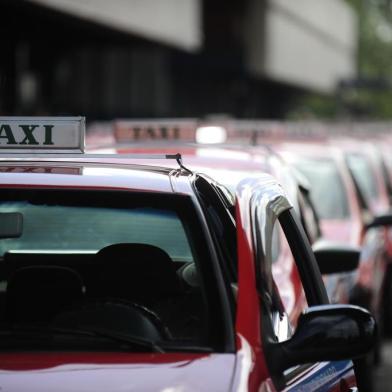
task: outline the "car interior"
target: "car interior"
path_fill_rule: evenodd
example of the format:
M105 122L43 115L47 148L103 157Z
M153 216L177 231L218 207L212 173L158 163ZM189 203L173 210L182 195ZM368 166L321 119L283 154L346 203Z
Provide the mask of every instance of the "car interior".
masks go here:
M151 342L174 342L197 346L206 344L208 337L208 314L196 258L191 250L184 259L178 258L179 254L173 259L165 249L147 242L133 242L135 235L129 235L130 242L124 242L123 232L118 242L93 249L109 228L101 221L90 234L85 228L85 237L95 240L93 247L81 249L69 247L69 242L79 229L67 227L65 217L56 234L51 232L50 247L44 243L32 249L28 237L29 215L26 208L16 208L22 199L25 207L27 199L29 205L45 205L49 215L48 202L56 210L57 205L75 208L76 202L84 207L93 205L98 214L102 205L110 206L108 195L99 195L101 200L78 196L76 192L66 196L58 193L56 203L53 192L36 190L27 192L15 191L0 197L0 211L16 211L23 214L23 229L19 238L0 238L0 248L4 252L0 262L0 332L17 331L19 339L20 331L46 331L51 338L34 344L35 347L55 348L65 343L59 338L53 339L52 332L70 331L89 332L104 337L109 334L119 339L136 339ZM122 208L133 199L139 212L142 204L148 208L148 218L140 223L152 222L151 215L160 215L173 220L173 212L162 214L163 206L151 208L151 203L140 197L116 198L117 208ZM165 236L178 234L174 242L188 239L185 228L187 224L176 215L184 234L180 235L170 228L171 221L167 220L166 230L158 229ZM41 216L41 238L45 230L53 230L49 217ZM51 241L56 237L61 238L68 236L65 246ZM150 240L156 235L152 226L146 229ZM0 346L12 347L12 339L3 340ZM79 344L72 343L71 347L85 348L87 344ZM191 249L196 245L192 243L183 245ZM141 241L144 233L135 233ZM128 215L132 221L132 212Z

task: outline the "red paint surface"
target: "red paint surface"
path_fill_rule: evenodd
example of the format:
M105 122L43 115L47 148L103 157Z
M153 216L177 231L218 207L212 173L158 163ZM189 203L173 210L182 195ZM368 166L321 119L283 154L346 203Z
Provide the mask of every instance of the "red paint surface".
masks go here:
M35 370L55 367L67 364L123 364L142 363L161 364L188 361L209 357L208 355L191 353L178 353L162 354L106 352L36 352L32 353L26 352L20 352L16 353L0 353L0 370L7 370L19 371L28 370Z

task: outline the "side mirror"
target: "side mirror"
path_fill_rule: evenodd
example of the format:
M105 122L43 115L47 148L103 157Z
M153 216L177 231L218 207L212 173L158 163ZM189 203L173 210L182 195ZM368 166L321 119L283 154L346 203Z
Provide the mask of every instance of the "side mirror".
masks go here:
M340 243L325 241L322 240L315 243L312 248L321 273L323 275L336 273L349 272L355 270L358 266L361 252L360 248Z
M388 226L392 226L392 214L381 214L383 215L374 216L372 220L368 223L366 225L366 230L367 230L374 227Z
M363 356L370 352L376 342L376 322L372 315L365 309L351 305L323 305L310 308L300 316L295 334L288 340L280 343L272 343L271 352L278 371L283 371L291 367L302 364L327 361L335 361L351 359Z

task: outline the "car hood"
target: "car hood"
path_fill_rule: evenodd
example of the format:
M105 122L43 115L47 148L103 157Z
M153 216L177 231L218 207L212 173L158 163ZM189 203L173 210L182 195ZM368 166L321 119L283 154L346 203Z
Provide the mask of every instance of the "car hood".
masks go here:
M45 392L92 391L96 392L105 391L115 392L140 391L160 391L171 392L208 390L209 391L230 391L235 363L235 354L213 354L209 355L191 354L155 354L89 353L84 354L66 353L36 353L0 354L0 390L10 392L18 391Z

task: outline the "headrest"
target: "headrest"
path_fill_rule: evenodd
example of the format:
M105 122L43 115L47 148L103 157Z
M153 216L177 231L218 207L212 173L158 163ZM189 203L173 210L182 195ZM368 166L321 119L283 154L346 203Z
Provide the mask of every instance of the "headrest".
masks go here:
M151 245L134 243L121 243L108 246L100 250L96 256L97 263L100 263L100 291L105 291L105 295L134 300L151 298L162 295L169 294L176 294L180 289L180 282L170 256L166 252L159 248Z
M10 321L19 322L27 322L48 321L55 315L71 304L82 299L83 295L83 283L81 278L77 272L69 268L56 266L30 266L21 268L15 271L10 277L7 284L6 298L7 316Z

